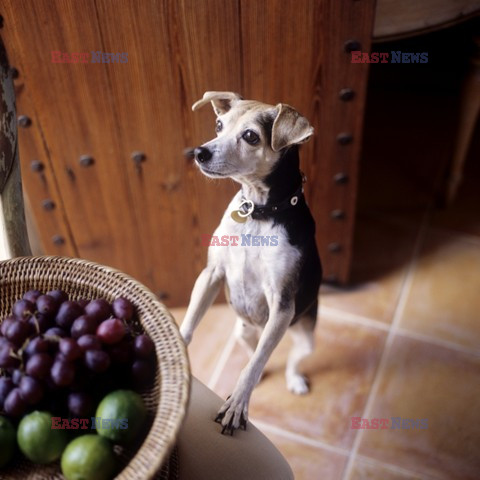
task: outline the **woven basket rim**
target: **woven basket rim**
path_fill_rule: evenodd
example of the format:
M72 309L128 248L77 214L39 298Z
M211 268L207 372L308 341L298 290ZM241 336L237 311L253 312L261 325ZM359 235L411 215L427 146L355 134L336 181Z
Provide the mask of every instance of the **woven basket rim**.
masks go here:
M19 257L0 261L0 294L11 277L3 277L16 271L23 272L24 267L39 269L31 281L38 282L45 277L41 275L61 275L62 270L71 273L76 271L87 272L125 283L132 294L141 294L142 306L147 305L155 319L153 324L149 318L148 329L154 329L157 324L157 313L159 313L158 326L168 330L168 335L157 338L156 352L158 360L159 376L159 399L152 425L140 448L126 466L117 476L117 480L128 480L139 477L140 471L142 478L152 478L159 473L161 467L175 443L178 432L183 422L189 402L190 386L190 369L187 351L176 324L170 312L147 287L129 275L115 268L79 258L56 256L33 256L29 257ZM140 312L139 319L147 331L147 327L144 323L146 315ZM168 418L159 418L159 412L164 412L168 408ZM166 396L168 404L161 404ZM176 400L173 405L171 401L174 395Z

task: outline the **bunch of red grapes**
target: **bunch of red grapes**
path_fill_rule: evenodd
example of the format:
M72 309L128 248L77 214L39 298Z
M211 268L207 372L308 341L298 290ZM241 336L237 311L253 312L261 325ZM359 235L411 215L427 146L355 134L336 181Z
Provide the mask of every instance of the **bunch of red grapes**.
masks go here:
M134 307L130 301L122 297L117 298L111 303L102 298L90 300L69 300L67 294L59 289L44 294L36 290L29 290L13 306L11 315L3 319L0 326L0 407L9 417L19 417L31 409L45 408L57 414L78 417L89 417L95 410L96 403L105 393L120 388L144 389L151 385L155 370L155 349L151 338L134 328Z

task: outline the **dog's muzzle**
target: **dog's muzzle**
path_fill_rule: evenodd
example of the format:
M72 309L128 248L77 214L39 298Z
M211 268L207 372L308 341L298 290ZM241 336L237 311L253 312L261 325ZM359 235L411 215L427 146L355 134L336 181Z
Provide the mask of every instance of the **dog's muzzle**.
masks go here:
M208 148L202 147L196 147L194 151L195 158L197 162L202 163L208 162L212 157L212 153Z

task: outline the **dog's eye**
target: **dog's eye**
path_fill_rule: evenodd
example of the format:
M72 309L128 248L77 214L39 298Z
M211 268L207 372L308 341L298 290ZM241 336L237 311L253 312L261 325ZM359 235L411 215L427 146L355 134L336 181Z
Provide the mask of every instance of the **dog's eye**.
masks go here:
M219 120L217 120L216 123L215 131L218 133L223 129L223 125L221 121Z
M245 141L251 145L256 145L260 140L260 138L258 134L251 130L247 130L243 133L242 137Z

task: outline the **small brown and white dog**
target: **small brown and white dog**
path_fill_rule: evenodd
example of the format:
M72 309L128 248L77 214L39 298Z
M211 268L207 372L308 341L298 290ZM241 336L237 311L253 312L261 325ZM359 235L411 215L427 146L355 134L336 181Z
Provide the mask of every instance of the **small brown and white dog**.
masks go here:
M230 92L206 92L203 98L192 106L195 110L210 102L216 114L216 138L193 150L196 163L204 175L213 178L231 178L240 184L241 188L230 203L214 235L219 239L225 236L239 240L224 246L214 245L209 247L207 265L196 281L186 315L180 330L187 345L191 341L194 330L224 283L229 301L237 315L236 333L250 353L250 360L241 373L233 392L220 409L215 420L223 425L222 432L232 433L240 427L246 428L250 397L272 352L288 329L292 334L293 346L286 365L286 381L288 389L295 394L306 394L309 390L307 379L299 371L299 362L313 350L313 333L317 315L317 300L322 271L315 240L315 224L303 195L303 176L299 168L298 145L308 140L313 134L313 129L307 120L287 104L270 105L243 99L240 95Z

